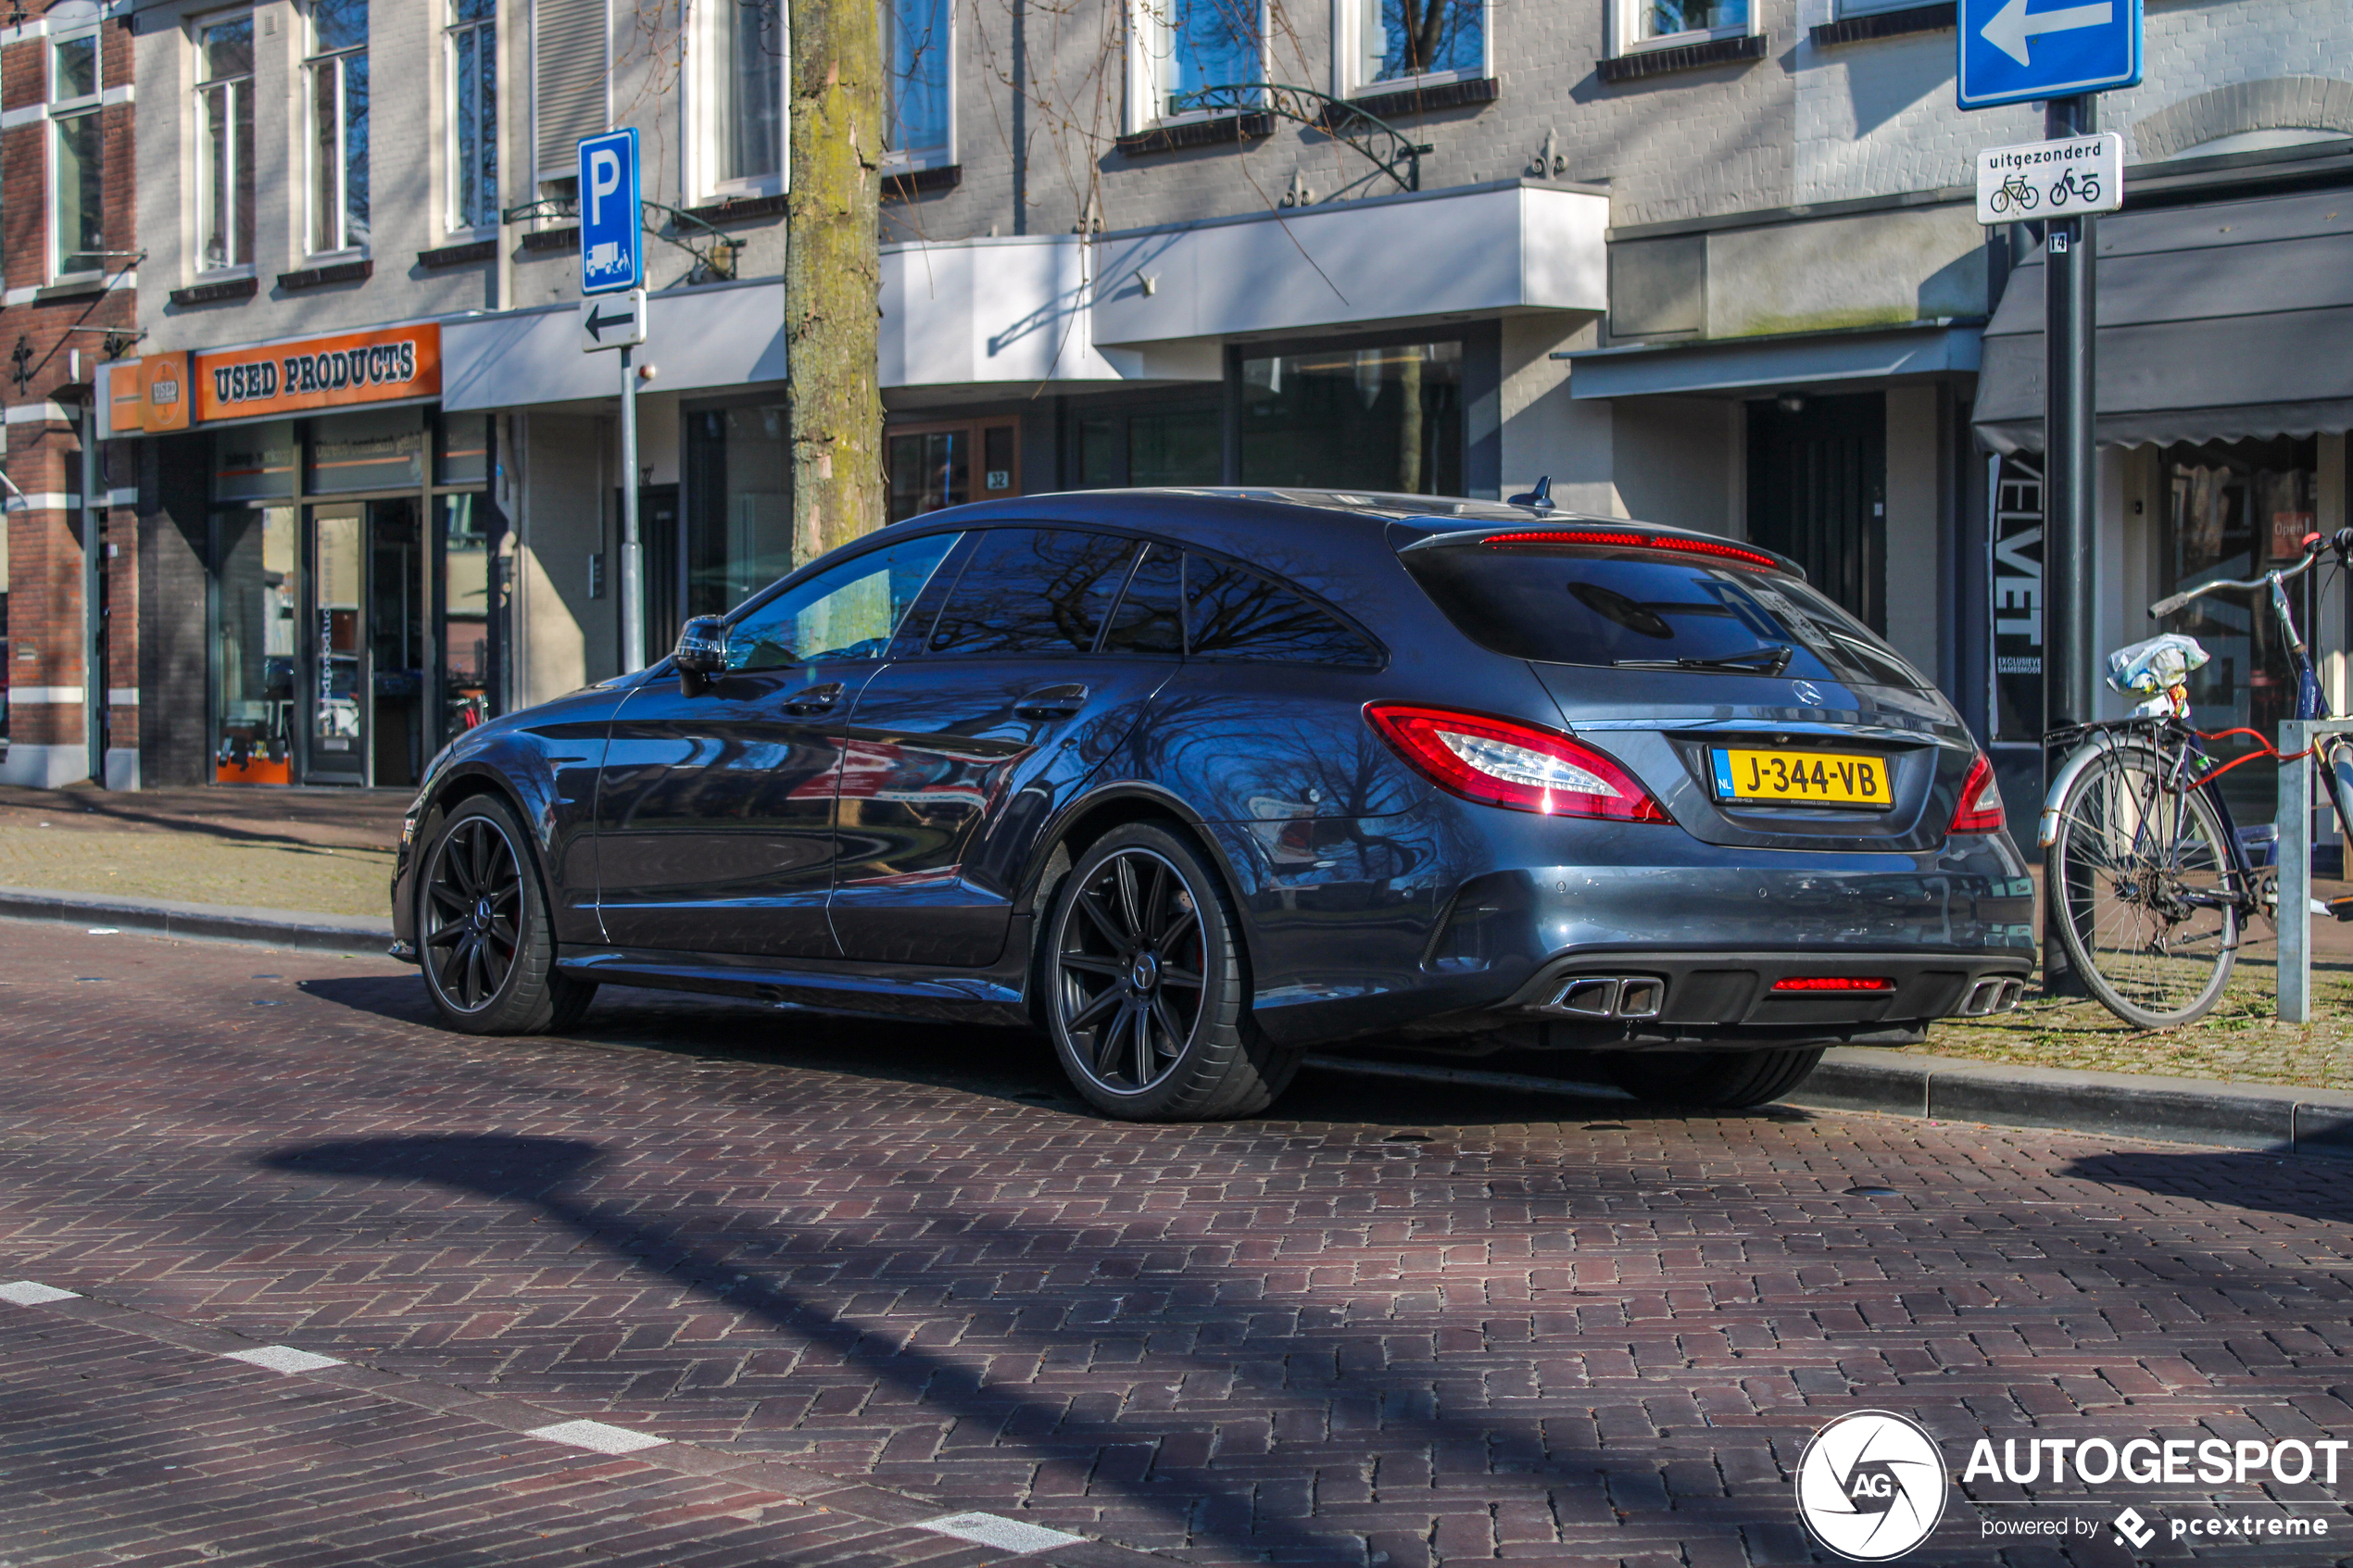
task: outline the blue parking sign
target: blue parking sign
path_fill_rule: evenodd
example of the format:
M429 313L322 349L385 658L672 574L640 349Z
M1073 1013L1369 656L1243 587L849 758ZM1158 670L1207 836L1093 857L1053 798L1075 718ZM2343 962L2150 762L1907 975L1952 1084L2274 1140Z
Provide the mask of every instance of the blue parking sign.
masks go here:
M2143 0L1959 0L1957 102L1963 110L2076 95L2138 84L2142 76Z
M581 231L582 293L587 295L628 291L643 284L643 264L638 143L636 129L629 128L582 139L577 144Z

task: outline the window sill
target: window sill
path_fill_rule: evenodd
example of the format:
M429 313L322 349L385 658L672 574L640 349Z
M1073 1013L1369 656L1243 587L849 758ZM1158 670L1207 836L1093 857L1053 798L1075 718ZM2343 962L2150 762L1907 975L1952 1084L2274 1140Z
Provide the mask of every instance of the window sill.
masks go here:
M372 275L372 258L333 262L278 274L276 282L280 291L293 292L313 288L364 282Z
M107 291L107 279L102 271L67 276L34 291L33 303L40 304L100 295Z
M1237 144L1272 135L1275 119L1270 113L1257 112L1171 122L1116 138L1114 147L1122 156L1134 157L1195 147Z
M1847 17L1809 29L1809 42L1818 48L1889 37L1952 30L1957 26L1957 0L1940 0L1936 3Z
M788 196L780 191L753 194L723 194L705 204L682 209L687 217L714 224L724 221L752 220L784 215L787 211Z
M555 252L578 249L580 245L580 228L575 225L527 232L521 236L520 247L526 252Z
M1674 72L1755 61L1766 57L1768 40L1762 32L1718 37L1699 43L1641 46L1630 52L1596 61L1596 73L1604 82L1616 83Z
M496 238L472 239L416 252L416 266L427 270L443 269L493 260L497 253Z
M1427 80L1403 88L1375 83L1380 90L1365 92L1349 99L1346 106L1326 105L1320 119L1327 130L1351 118L1351 110L1382 119L1487 104L1500 97L1500 80L1491 76Z
M886 171L883 176L882 194L885 199L907 200L918 194L955 189L961 183L962 170L960 163L948 163L918 168L906 168Z
M255 296L258 290L258 279L248 271L241 275L226 275L170 291L169 297L170 305L182 308L216 303L243 300Z

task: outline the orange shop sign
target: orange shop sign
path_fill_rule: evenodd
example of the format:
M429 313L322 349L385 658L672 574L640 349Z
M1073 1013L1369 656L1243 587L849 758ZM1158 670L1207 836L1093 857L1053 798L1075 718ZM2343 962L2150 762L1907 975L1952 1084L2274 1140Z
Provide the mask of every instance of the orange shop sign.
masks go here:
M347 333L263 347L200 352L193 357L194 417L197 422L283 414L435 395L442 390L439 323L429 322Z

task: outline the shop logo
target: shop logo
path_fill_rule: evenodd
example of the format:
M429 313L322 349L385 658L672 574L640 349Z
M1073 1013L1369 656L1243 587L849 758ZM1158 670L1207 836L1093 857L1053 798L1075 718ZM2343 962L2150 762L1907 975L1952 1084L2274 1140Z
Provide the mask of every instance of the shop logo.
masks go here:
M2151 1525L2133 1508L2128 1507L2112 1523L2117 1533L2112 1544L2128 1545L2136 1549L2144 1548L2158 1534L2156 1528Z
M180 383L175 380L160 379L152 383L150 390L150 402L157 406L168 406L178 402L180 395Z
M1824 699L1820 691L1811 681L1800 680L1793 684L1793 692L1799 700L1810 706L1822 706Z
M1808 1530L1830 1550L1856 1562L1883 1562L1904 1555L1927 1538L1941 1520L1949 1488L1944 1461L1932 1438L1916 1423L1889 1411L1861 1411L1838 1417L1815 1435L1799 1461L1796 1485L1798 1511Z

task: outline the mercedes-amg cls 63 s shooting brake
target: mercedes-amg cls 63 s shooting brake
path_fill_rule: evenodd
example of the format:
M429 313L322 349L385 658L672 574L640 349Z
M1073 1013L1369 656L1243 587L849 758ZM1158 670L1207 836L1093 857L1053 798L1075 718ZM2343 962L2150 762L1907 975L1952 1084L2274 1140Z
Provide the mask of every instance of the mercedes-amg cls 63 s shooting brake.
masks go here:
M434 760L411 812L393 890L397 954L417 961L441 1020L485 1035L566 1027L602 982L731 994L796 1008L1041 1028L1081 1094L1112 1116L1172 1120L1250 1113L1280 1094L1305 1049L1354 1040L1472 1052L1507 1047L1585 1053L1566 1073L1687 1105L1755 1105L1789 1090L1831 1043L1912 1043L1933 1019L2012 1006L2032 966L2031 887L1985 761L1950 705L1901 658L1772 553L1709 535L1522 505L1255 489L1076 493L966 506L890 526L814 561L723 616L689 620L671 659L471 730Z

